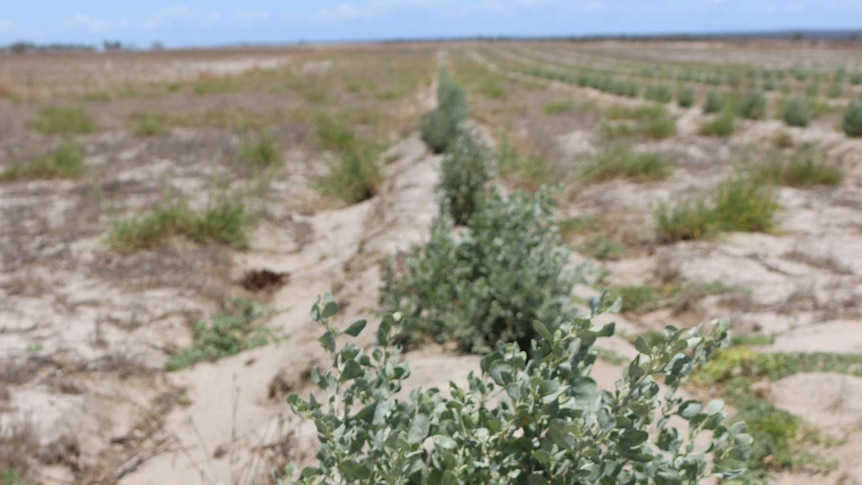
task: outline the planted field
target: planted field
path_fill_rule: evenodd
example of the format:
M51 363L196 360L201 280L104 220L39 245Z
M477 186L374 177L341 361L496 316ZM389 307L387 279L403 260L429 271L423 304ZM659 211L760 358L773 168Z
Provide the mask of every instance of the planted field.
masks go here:
M707 355L719 333L693 344L673 329L726 319L733 340L679 386L682 395L705 402L721 398L727 406L726 427L734 437L745 420L752 453L733 462L748 469L740 483L854 483L862 480L859 394L862 390L862 140L859 136L862 59L856 51L828 45L805 48L790 43L455 42L15 57L2 58L0 82L0 341L4 350L0 364L0 478L11 483L280 483L289 463L314 464L319 437L311 420L331 419L288 395L337 386L312 369L350 360L382 341L404 344L405 389L463 385L497 343L551 345L555 328L589 340L575 324L591 304L610 308L620 296L619 314L592 317L599 336L591 375L599 389L611 389L639 354L648 354L657 367L678 344ZM410 421L425 403L388 421L363 420L364 432L387 426L405 432L404 449L419 448L426 436L442 449L460 449L460 426ZM653 439L635 428L596 439L595 454L622 445L618 460L642 459ZM404 318L402 335L376 334L347 323L395 310ZM307 311L327 291L335 298L315 305L315 319L358 338L356 349L335 347ZM553 450L576 436L536 433L531 439ZM687 420L723 415L715 405L679 412ZM511 400L525 398L533 389L517 379L507 383ZM578 402L595 389L579 380L570 397ZM346 382L373 367L339 367ZM549 353L535 368L560 369ZM382 386L373 389L393 399L410 399ZM656 411L645 397L631 412ZM517 370L520 361L508 354L498 361ZM489 383L507 379L496 366Z

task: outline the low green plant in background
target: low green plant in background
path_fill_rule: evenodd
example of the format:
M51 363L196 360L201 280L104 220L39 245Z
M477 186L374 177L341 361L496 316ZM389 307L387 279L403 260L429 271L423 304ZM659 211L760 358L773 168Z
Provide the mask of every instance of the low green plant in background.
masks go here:
M581 174L582 179L589 181L598 182L618 178L625 178L637 182L642 183L665 179L673 173L673 165L660 154L652 152L640 152L632 151L624 146L618 146L613 148L599 152L583 170Z
M55 134L67 135L82 134L87 134L93 132L96 128L95 123L86 111L80 107L44 107L39 110L33 126L39 132L46 135Z
M853 100L849 105L844 114L843 118L842 127L845 134L850 137L862 137L862 100Z
M135 135L140 136L152 136L164 134L168 131L165 121L165 117L158 113L135 113L131 115L132 130Z
M493 178L495 169L495 161L492 154L478 139L478 135L463 129L457 136L454 143L444 157L441 166L441 177L436 189L441 202L441 208L448 212L455 224L462 225L466 223L472 215L483 203L487 184Z
M378 161L377 151L371 143L360 138L343 122L333 117L322 116L317 120L316 135L317 144L321 149L338 155L337 161L330 166L330 173L321 179L320 186L323 193L337 197L350 204L361 202L374 196L383 180L383 172Z
M446 70L440 70L438 76L437 99L438 104L437 108L425 114L422 118L420 124L420 133L423 140L430 150L435 153L445 153L454 142L463 124L469 117L470 109L466 94L462 88L455 82Z
M707 93L706 101L703 108L703 112L707 114L720 112L724 110L726 103L726 98L723 94L711 91Z
M722 232L736 231L743 232L768 232L774 229L777 206L773 192L769 186L754 178L736 174L724 180L708 198L700 198L671 205L661 204L656 208L654 215L657 225L658 237L661 242L673 242L683 240L695 240L713 237Z
M266 345L277 340L277 336L271 329L254 324L260 319L270 316L274 313L265 306L257 302L239 299L228 300L232 313L214 317L208 321L204 320L193 322L193 339L191 345L171 355L165 365L166 371L177 371L202 361L211 361L235 355L248 350Z
M742 97L737 108L740 116L747 119L758 120L765 118L767 113L768 101L765 95L760 92L751 92Z
M797 96L785 101L782 113L782 117L786 125L790 126L803 127L807 126L810 122L813 116L812 107L810 101L804 97Z
M699 129L699 134L707 136L722 137L729 137L735 132L736 118L733 112L729 110L726 110L712 120L701 125Z
M559 100L544 105L542 109L543 113L547 115L554 115L563 114L572 111L574 105L572 101L568 100Z
M288 396L288 403L294 412L314 421L319 436L318 464L302 469L297 483L386 484L401 485L477 483L508 483L519 485L586 483L671 484L698 483L710 475L726 479L740 476L752 442L741 422L730 426L721 400L705 404L676 395L679 386L717 350L729 340L726 323L688 331L667 327L665 338L656 345L637 340L638 356L625 367L614 390L600 390L589 375L598 355L593 343L614 333L614 325L595 325L593 318L614 306L606 294L591 302L591 312L574 319L565 318L553 329L540 321L533 322L534 336L527 348L511 343L500 345L481 359L481 374L469 374L466 388L452 381L445 394L436 388L413 390L408 397L396 398L410 372L396 343L402 325L411 323L409 314L385 314L376 332L376 346L369 349L350 341L366 329L366 320L356 321L342 330L330 323L339 306L327 294L312 307L312 318L325 328L319 341L333 361L329 369L314 368L311 378L326 398ZM698 438L707 435L703 447L694 445Z
M267 168L279 165L282 158L274 138L271 134L265 132L261 132L255 135L248 135L242 138L239 153L239 158L244 162L256 168Z
M83 154L78 145L69 139L59 145L51 154L26 163L15 164L0 172L0 181L61 178L68 179L79 177L84 172Z
M785 161L781 157L777 157L772 160L755 166L753 170L753 178L764 183L794 187L810 187L820 185L834 186L840 184L844 177L842 170L823 161L824 155L810 146L803 146L791 155L790 159Z
M677 95L677 105L684 108L688 108L694 105L695 101L695 93L693 89L689 87L685 87L678 90Z
M194 212L184 201L155 207L150 213L121 220L115 223L107 237L108 244L118 251L128 253L144 249L152 249L161 245L170 237L184 236L197 243L206 243L213 242L226 244L243 249L247 242L249 226L251 219L243 203L224 199L215 201L202 212Z

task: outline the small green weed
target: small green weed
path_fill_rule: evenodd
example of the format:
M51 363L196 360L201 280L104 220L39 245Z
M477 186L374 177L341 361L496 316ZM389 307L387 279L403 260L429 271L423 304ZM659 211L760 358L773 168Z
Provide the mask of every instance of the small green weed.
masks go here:
M581 175L584 180L596 182L604 181L616 178L624 178L641 183L649 182L664 179L670 176L673 170L673 165L658 153L642 152L634 152L622 146L618 146L612 149L601 152L595 156L591 162L585 167Z
M256 320L272 315L272 311L260 303L239 299L230 299L229 304L234 313L214 317L209 321L198 321L193 324L193 341L191 346L173 354L165 364L166 371L177 371L202 361L211 361L235 355L247 350L263 346L277 340L277 336L271 329L253 324Z
M707 93L706 101L703 108L703 112L707 114L720 112L724 110L726 103L726 98L723 94L714 92Z
M266 168L276 166L281 163L281 155L273 137L269 133L262 132L254 136L247 136L242 139L241 145L239 153L239 158L244 162L251 165L256 168Z
M822 155L810 146L803 146L792 155L789 161L785 162L778 159L758 165L754 168L753 178L762 182L793 187L810 187L820 185L834 186L842 182L844 175L840 168L830 165L822 161Z
M93 132L96 127L92 119L82 107L46 107L39 110L33 127L42 134L87 134Z
M136 113L131 115L132 129L133 133L138 136L149 136L162 135L168 131L165 122L165 117L158 113Z
M701 125L699 129L699 134L706 136L723 137L729 137L735 132L735 115L727 110L712 120Z
M566 113L572 111L574 107L574 103L569 100L559 100L544 105L542 109L543 113L547 115L557 115Z
M74 142L66 140L51 154L33 161L13 165L0 173L0 181L9 181L27 179L75 178L81 175L84 169L83 155L79 147Z
M361 202L374 196L377 192L379 185L383 179L383 173L377 162L376 150L370 143L357 137L342 121L331 117L320 117L317 122L316 133L317 144L323 150L329 151L338 155L338 160L330 167L330 173L321 179L319 187L326 194L338 197L350 204Z

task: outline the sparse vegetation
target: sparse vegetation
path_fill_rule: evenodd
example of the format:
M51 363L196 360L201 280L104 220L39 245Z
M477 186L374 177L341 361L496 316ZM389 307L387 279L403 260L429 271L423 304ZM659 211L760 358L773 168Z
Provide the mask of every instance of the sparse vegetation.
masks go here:
M625 178L639 183L650 182L666 178L671 175L673 168L672 164L659 154L651 152L634 152L622 146L618 146L611 149L598 153L593 159L583 170L581 175L584 180L598 182L616 178Z
M673 242L683 240L695 240L713 237L718 233L730 231L753 232L767 232L773 229L775 212L777 208L772 191L756 180L739 175L734 175L721 183L709 199L702 198L673 205L660 204L655 211L659 240L663 242Z
M255 324L258 320L272 315L272 311L260 303L238 299L230 299L228 302L232 313L214 317L209 321L197 321L192 324L193 338L191 345L171 355L165 365L166 371L178 371L202 361L211 361L235 355L247 350L263 346L277 340L276 334L270 329Z
M41 133L48 135L52 134L71 135L92 133L95 129L95 123L83 108L77 107L46 107L39 110L34 124L34 128Z
M195 242L202 243L217 242L241 248L245 246L250 218L243 203L224 199L215 202L201 213L194 212L186 203L180 202L157 207L147 214L118 221L113 227L107 238L108 243L116 250L126 253L144 249L152 249L164 243L169 237L184 236Z
M317 143L320 148L338 155L338 160L331 165L330 173L320 181L320 187L324 193L338 197L350 204L357 203L368 199L376 195L379 185L383 179L383 174L377 159L376 151L370 143L359 138L342 122L334 118L328 117L320 117L317 122L316 135Z
M272 135L262 132L255 135L249 135L242 138L240 149L239 156L242 161L256 168L267 168L279 165L281 162L281 155Z
M753 177L765 183L784 185L794 187L809 187L819 185L828 185L832 186L840 184L843 179L843 173L840 168L828 164L822 161L823 155L810 146L804 146L791 155L789 160L785 162L779 158L757 165L754 170Z
M699 132L701 135L718 137L729 137L734 133L736 121L735 120L735 116L730 110L726 110L712 120L705 123L700 127Z
M844 114L842 127L846 135L852 137L862 137L862 100L854 100L849 105Z
M66 178L78 178L84 171L83 154L78 145L68 139L61 144L51 154L29 162L12 165L0 173L0 182L7 181L37 179Z
M161 114L155 113L136 113L131 116L133 133L138 136L152 136L164 134L168 131L164 118Z
M813 115L811 104L807 98L797 96L790 99L785 102L782 113L782 117L784 121L788 126L803 127L807 126L810 122Z
M571 111L575 105L569 100L559 100L547 104L543 106L543 113L550 115L556 115L565 113Z

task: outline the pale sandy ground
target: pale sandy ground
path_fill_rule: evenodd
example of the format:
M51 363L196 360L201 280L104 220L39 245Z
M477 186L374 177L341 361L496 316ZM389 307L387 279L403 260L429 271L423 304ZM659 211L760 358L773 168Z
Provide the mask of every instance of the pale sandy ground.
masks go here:
M126 456L106 472L126 484L251 483L269 472L267 460L280 453L305 464L314 458L314 430L291 414L284 402L284 392L308 392L308 370L327 363L316 341L320 331L307 314L317 295L331 290L344 307L339 324L366 317L376 309L380 260L423 239L437 207L433 193L440 157L429 155L415 134L392 147L387 154L387 180L377 198L347 208L307 213L302 207L316 195L306 185L316 175L314 165L300 165L288 180L274 183L273 218L259 224L248 252L213 252L204 266L177 266L175 279L159 279L165 263L140 256L133 264L148 265L149 271L129 273L122 285L110 271L128 271L101 245L99 233L86 232L89 214L63 196L73 194L74 185L63 182L34 182L24 187L3 189L2 224L15 229L0 236L5 247L39 246L37 264L6 256L0 276L0 345L23 376L9 387L4 419L29 418L35 425L45 448L69 435L78 438L81 463L98 463L106 456ZM678 112L678 137L642 147L672 153L680 167L670 180L645 187L618 181L583 189L560 211L571 216L594 211L629 212L648 227L650 208L657 202L708 189L731 169L732 146L766 141L779 130L788 131L795 140L817 142L848 175L843 185L835 189L780 189L780 230L775 235L733 234L715 242L679 243L637 257L609 263L611 284L639 284L653 281L669 257L684 281L717 281L751 289L749 301L730 303L713 296L699 303L701 315L730 317L738 331L774 334L777 342L765 351L822 351L854 353L862 350L862 141L850 141L826 126L787 130L775 122L746 123L729 144L694 136L703 115L696 109ZM279 343L171 374L160 373L169 350L189 343L188 318L218 312L208 295L217 294L247 270L262 268L290 274L287 284L272 295L269 305L280 312L266 323L288 337ZM839 469L826 476L780 475L776 484L862 483L860 416L861 379L827 374L801 374L773 383L765 393L774 402L845 442L825 452L841 461ZM442 387L478 368L478 357L457 355L432 347L406 354L413 369L411 384ZM196 183L192 173L163 159L116 177L131 188L170 171L173 184ZM558 140L574 164L596 150L594 134L576 130ZM667 310L630 320L615 316L620 331L634 333L679 321ZM43 469L44 483L72 483L70 468L61 464ZM620 101L602 93L552 84L579 100ZM593 373L602 386L611 386L619 370L603 362ZM41 223L47 235L74 224L82 233L71 241L39 236ZM603 344L621 356L631 357L631 346L619 337ZM179 242L171 252L178 262L198 249ZM418 112L429 107L432 99L425 92L417 104ZM493 70L495 66L473 51L473 57ZM131 208L144 202L131 200L122 202ZM134 160L135 151L116 155ZM99 157L90 157L87 164L103 163Z

